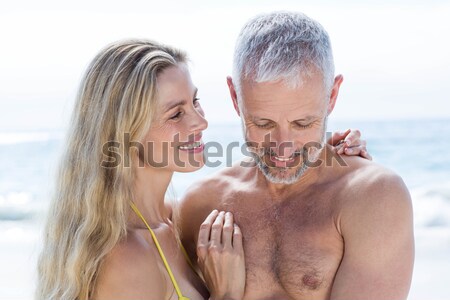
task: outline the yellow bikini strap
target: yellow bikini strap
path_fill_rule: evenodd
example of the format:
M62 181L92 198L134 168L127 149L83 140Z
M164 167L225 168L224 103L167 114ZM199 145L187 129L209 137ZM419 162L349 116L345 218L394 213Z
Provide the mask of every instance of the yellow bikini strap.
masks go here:
M179 300L191 300L188 298L183 296L171 270L167 261L160 245L153 231L148 224L136 206L133 202L130 202L130 204L135 213L137 214L144 223L150 232L153 240L162 259L165 266L176 291Z
M194 266L185 248L181 242L180 243L180 247L189 265L194 272L201 278Z

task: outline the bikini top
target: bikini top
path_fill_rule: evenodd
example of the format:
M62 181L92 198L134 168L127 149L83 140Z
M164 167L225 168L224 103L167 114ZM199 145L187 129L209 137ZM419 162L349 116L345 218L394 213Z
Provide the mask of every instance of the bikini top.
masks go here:
M170 278L172 282L176 292L179 300L191 300L187 297L184 297L182 294L178 284L175 278L167 261L160 245L157 239L155 234L146 221L136 206L132 201L130 204L135 213L137 214L144 223L150 232L150 233L159 253ZM180 244L182 251L184 254L189 264L193 270L195 270L192 263L189 258L185 249L182 244Z

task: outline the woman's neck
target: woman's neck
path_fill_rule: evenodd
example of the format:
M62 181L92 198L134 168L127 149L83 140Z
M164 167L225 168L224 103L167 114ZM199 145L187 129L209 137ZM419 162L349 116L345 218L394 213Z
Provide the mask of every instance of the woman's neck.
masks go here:
M150 227L158 227L159 224L168 222L169 216L164 201L166 192L172 178L173 172L164 171L160 169L155 169L150 167L136 168L136 179L134 185L134 193L135 197L133 201ZM145 226L132 210L130 210L129 226L133 228L142 228Z

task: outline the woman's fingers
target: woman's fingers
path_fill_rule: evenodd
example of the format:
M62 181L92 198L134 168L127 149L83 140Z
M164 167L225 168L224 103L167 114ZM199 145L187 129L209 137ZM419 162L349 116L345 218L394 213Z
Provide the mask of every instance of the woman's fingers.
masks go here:
M211 247L216 247L234 249L238 251L243 251L242 240L242 234L240 228L234 222L234 218L232 213L228 212L213 210L201 225L199 232L197 246L197 256L203 259L207 254Z
M347 129L346 131L342 132L334 132L332 136L328 141L328 145L329 144L335 147L335 149L336 153L340 155L345 153L346 148L356 147L360 146L362 141L360 140L361 136L361 132L357 129Z
M357 142L353 142L355 145L347 147L344 147L345 154L350 155L359 155L359 154L362 150L366 150L366 148L367 142L364 140L358 140Z
M243 239L242 233L240 227L236 224L234 224L233 239L233 248L239 252L243 251L243 243L242 239Z
M213 210L208 216L202 224L201 224L198 236L197 247L197 256L200 257L205 257L203 256L207 254L206 253L209 243L209 241L211 233L211 228L213 223L216 219L216 218L219 213L217 210Z
M245 291L245 280L246 276L245 269L245 259L243 247L243 240L241 230L234 222L233 213L226 213L222 211L209 217L204 221L205 233L210 228L210 236L206 241L205 252L201 245L202 254L204 252L204 256L198 256L198 263L204 277L207 286L210 291L211 299L242 299ZM202 234L202 241L205 241L206 234Z
M360 155L365 158L371 161L373 160L372 156L370 155L366 149L362 149L364 150L361 150L361 154Z
M340 142L342 140L349 134L351 130L349 129L343 132L337 132L339 131L333 132L332 136L328 139L327 143L333 146L337 146Z
M366 141L361 139L361 132L357 129L349 129L344 132L334 132L332 136L329 140L328 143L334 146L335 152L340 155L344 154L350 156L360 156L369 160L372 160L372 156L368 152L366 146ZM336 139L341 139L337 142Z
M370 154L368 152L366 146L367 146L367 142L364 140L359 141L360 145L355 146L351 147L348 147L344 149L338 149L343 151L341 152L344 153L349 156L360 156L369 160L372 160L372 158ZM339 151L336 153L340 154Z
M368 152L365 146L364 145L360 145L362 146L359 146L347 148L344 150L346 155L351 156L360 156L369 160L372 160L372 157Z
M225 220L223 228L222 239L223 244L225 248L232 248L232 243L234 227L234 220L233 215L230 211L225 214Z
M211 237L210 239L212 244L217 246L221 245L222 241L222 230L225 216L225 212L221 211L216 218L213 224L212 223Z
M352 147L361 145L360 144L361 132L357 129L352 129L345 138L344 140L347 147Z
M345 144L344 140L341 140L340 143L339 142L335 148L336 153L340 155L342 155L344 152L346 144Z

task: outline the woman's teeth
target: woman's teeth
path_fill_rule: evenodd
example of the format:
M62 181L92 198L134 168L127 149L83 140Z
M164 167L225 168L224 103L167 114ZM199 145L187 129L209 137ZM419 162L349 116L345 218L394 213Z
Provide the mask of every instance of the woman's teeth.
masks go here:
M179 146L179 149L184 150L192 150L192 149L200 147L203 144L200 141L198 142L194 142L194 143L182 146Z

